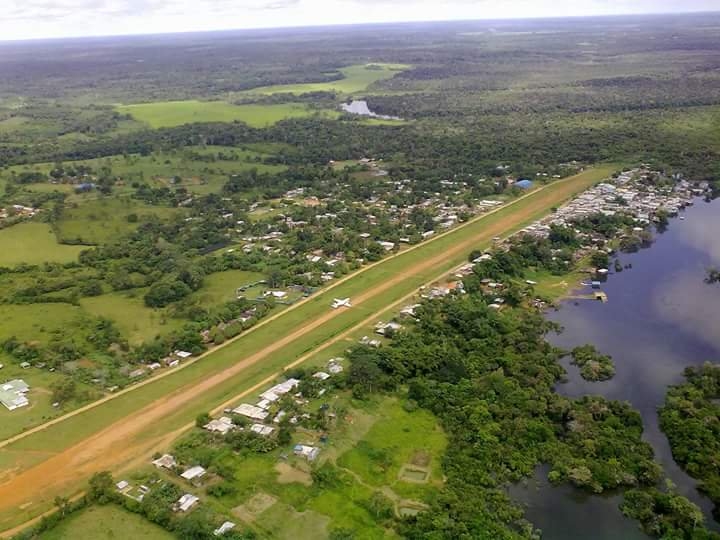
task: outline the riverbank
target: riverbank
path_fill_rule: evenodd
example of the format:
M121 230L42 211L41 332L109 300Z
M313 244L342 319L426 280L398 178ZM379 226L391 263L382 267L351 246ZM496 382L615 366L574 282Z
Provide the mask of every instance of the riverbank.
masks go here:
M601 382L589 382L582 379L578 369L566 359L562 362L568 373L567 382L557 385L557 391L566 396L575 397L591 394L631 403L641 414L644 427L643 437L653 448L656 458L679 491L702 509L709 527L716 530L720 527L712 518L710 501L696 490L697 482L682 471L673 459L667 439L659 428L657 410L662 404L668 386L681 382L684 367L720 358L720 337L714 329L719 307L720 291L704 283L706 268L720 258L720 240L714 233L720 226L719 203L699 203L684 213L685 220L671 220L666 232L656 233L651 247L636 252L618 254L624 266L632 265L619 273L610 273L601 288L609 295L609 302L563 300L559 302L560 310L547 312L546 317L564 328L562 334L549 336L549 340L558 347L568 349L588 343L595 345L601 353L612 355L618 371L612 380ZM558 530L553 525L558 515L562 516L568 536L554 532L545 538L560 540L574 537L571 532L587 526L582 517L590 511L606 526L582 537L594 540L617 538L628 522L615 505L583 498L582 511L578 511L578 493L574 490L550 487L543 481L537 489L513 488L513 494L527 506L528 518L546 532ZM551 515L543 511L549 504L555 509ZM589 286L580 289L579 293L589 293L593 289Z

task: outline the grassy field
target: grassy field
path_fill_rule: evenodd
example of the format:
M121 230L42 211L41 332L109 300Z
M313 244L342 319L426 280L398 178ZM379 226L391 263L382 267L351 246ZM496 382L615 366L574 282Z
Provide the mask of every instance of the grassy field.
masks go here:
M366 90L374 83L392 78L399 72L410 68L406 65L394 64L359 64L346 67L339 70L344 77L336 81L300 84L286 85L279 85L257 88L247 92L252 93L273 94L282 93L300 94L321 91L336 92L343 94L349 94Z
M378 487L388 486L402 495L411 496L416 485L402 481L401 470L407 466L416 466L429 472L428 483L442 482L442 474L440 460L444 452L447 442L444 434L437 425L437 420L432 414L425 410L406 411L399 400L387 399L374 413L375 423L359 444L340 457L338 464L358 474L365 483Z
M122 105L117 108L120 113L127 114L153 128L172 127L185 124L205 122L227 122L240 121L254 127L263 127L274 124L281 120L292 118L301 118L321 113L300 104L249 105L235 105L221 101L205 102L194 100L136 104L132 105ZM336 116L332 111L323 111L324 115L330 114Z
M0 230L0 266L15 266L22 263L31 264L41 264L45 262L54 262L63 263L76 261L79 254L85 248L81 246L69 246L59 244L50 226L44 223L24 223Z
M80 320L83 316L82 310L78 307L62 303L37 303L33 304L11 305L3 305L2 310L0 329L0 342L14 336L22 341L46 343L51 340L54 335L71 336L74 325L81 325Z
M131 296L122 292L114 292L95 297L86 297L81 299L80 303L83 309L92 314L112 320L126 339L132 344L138 344L152 339L158 335L166 334L181 327L184 321L169 317L161 310L150 308L145 306L142 294Z
M303 327L310 321L328 312L333 297L354 297L399 276L404 278L382 294L369 295L362 304L338 314L319 326L296 333L291 342L277 349L261 361L245 366L232 375L223 374L222 381L200 394L182 393L183 404L164 415L162 423L154 423L140 429L132 438L139 443L152 440L188 423L199 413L210 410L231 399L332 338L350 329L367 318L383 312L388 306L466 260L465 244L480 248L489 244L496 234L512 232L545 215L550 209L613 172L618 167L610 165L589 170L571 179L554 184L493 214L467 224L401 255L385 261L354 276L330 290L316 295L296 308L287 311L199 361L171 374L18 441L0 451L0 462L3 453L21 450L60 450L80 441L113 422L119 420L177 389L184 387L189 391L200 381L209 379L210 375L235 365L243 358L278 343L278 338ZM47 489L43 495L38 494L33 511L4 508L0 509L0 527L22 521L52 501L52 490ZM83 479L77 475L63 489L76 489L82 485ZM435 258L443 262L437 266L413 267ZM461 244L463 248L448 256L448 250Z
M150 206L140 201L126 197L114 197L91 200L73 207L66 207L57 225L60 241L79 241L85 244L102 244L117 240L132 233L144 219L155 216L161 219L167 219L178 213L179 209L167 207ZM138 218L137 222L130 223L127 217L134 213Z
M170 540L176 538L175 536L140 516L126 511L114 505L93 506L83 510L70 517L57 527L40 535L38 540L119 540L123 539L144 540Z
M265 275L254 272L248 272L237 270L230 270L222 272L214 273L205 278L202 288L193 294L192 298L200 303L204 307L209 307L231 301L236 299L236 291L238 287L264 279Z

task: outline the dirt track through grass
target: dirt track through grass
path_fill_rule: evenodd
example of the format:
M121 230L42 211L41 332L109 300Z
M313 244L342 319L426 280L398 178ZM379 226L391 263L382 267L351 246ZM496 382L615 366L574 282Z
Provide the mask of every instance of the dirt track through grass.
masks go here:
M229 367L178 389L59 452L48 459L21 471L0 486L0 526L10 527L46 509L56 495L80 489L93 472L109 469L116 470L146 457L162 444L166 445L184 429L191 425L193 406L227 381L243 374L295 342L301 341L348 312L328 309L324 313L308 321L257 351L244 357ZM392 304L397 304L413 294L420 279L432 281L459 263L470 250L488 242L494 237L515 230L600 179L593 176L561 181L529 195L514 209L495 219L479 220L488 224L480 232L451 245L446 249L420 259L413 265L378 282L353 298L353 309L366 316L359 322L355 318L326 339L298 355L289 364L296 364L345 337L355 329L369 323ZM278 375L277 370L269 368L252 387L243 391L221 394L213 406L225 399L228 403L261 387ZM163 429L168 418L182 416L183 411L187 412L178 430L174 425ZM398 289L405 292L393 298Z

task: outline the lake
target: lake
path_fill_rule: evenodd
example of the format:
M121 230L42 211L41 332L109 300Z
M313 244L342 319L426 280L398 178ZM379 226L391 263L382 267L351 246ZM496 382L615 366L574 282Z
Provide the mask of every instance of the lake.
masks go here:
M343 103L341 107L343 111L353 114L387 120L401 120L401 118L394 116L384 115L378 114L370 110L366 100L355 100L349 103Z
M644 437L654 448L656 458L680 492L702 508L711 527L717 530L719 525L712 520L710 501L696 491L696 481L684 473L673 460L667 439L659 428L657 408L663 404L667 386L683 382L683 368L709 361L720 361L720 333L717 321L720 314L720 285L707 285L704 280L708 266L720 266L720 202L707 203L698 199L693 206L680 214L686 219L672 219L667 231L657 234L653 246L633 254L619 254L622 265L632 264L632 268L610 276L601 288L608 294L608 303L584 300L563 302L558 311L548 313L547 317L563 326L562 334L548 336L549 342L566 349L591 342L601 353L612 355L617 371L613 379L603 382L587 382L580 377L578 368L563 360L569 380L557 386L558 392L573 397L592 394L629 402L641 413L645 428ZM546 485L547 470L541 469L528 487L514 486L510 491L517 500L527 505L527 518L545 532L543 539L562 540L581 537L587 540L648 538L637 530L637 523L623 517L617 507L622 497L589 497L568 486L554 487Z

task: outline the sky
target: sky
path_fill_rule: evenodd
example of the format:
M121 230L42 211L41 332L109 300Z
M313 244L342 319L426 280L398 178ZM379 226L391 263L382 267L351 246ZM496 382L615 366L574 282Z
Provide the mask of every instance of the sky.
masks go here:
M138 34L256 28L387 22L514 18L706 11L719 10L719 0L385 0L0 0L3 9L0 16L0 40L30 39L85 36Z

